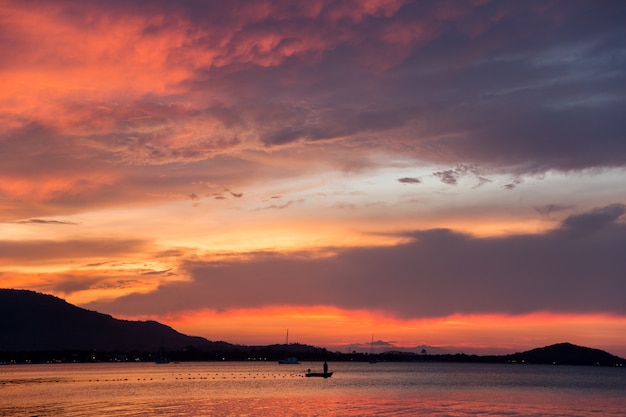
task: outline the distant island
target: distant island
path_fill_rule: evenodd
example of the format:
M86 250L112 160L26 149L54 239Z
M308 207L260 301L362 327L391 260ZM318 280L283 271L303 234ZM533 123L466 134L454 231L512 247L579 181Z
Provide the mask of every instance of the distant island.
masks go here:
M181 361L226 360L260 360L275 361L288 357L297 357L301 360L308 361L332 360L337 361L380 361L461 362L617 366L624 366L626 360L601 350L565 343L561 343L514 354L486 356L459 354L440 354L432 355L407 352L388 352L376 354L331 352L323 348L295 343L260 346L235 345L222 341L210 341L204 338L185 335L163 324L153 321L132 321L116 319L108 315L74 306L57 297L26 290L0 289L0 364L17 363L119 361L154 361L165 356L168 360Z

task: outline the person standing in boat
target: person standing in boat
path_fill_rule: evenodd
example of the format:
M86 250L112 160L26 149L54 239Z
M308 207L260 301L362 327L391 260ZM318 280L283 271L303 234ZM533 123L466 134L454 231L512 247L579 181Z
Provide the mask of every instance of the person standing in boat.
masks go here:
M325 361L323 365L323 370L324 374L327 374L328 372L328 365L326 361Z

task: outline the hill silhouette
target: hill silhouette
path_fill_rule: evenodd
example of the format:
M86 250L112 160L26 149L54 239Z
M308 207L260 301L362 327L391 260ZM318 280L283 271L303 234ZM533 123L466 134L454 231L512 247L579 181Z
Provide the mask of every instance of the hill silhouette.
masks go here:
M534 349L528 351L505 356L508 360L522 363L547 364L576 365L591 365L612 366L616 364L623 364L625 360L602 350L579 346L569 343L561 343Z
M143 351L178 350L189 346L199 349L207 349L229 345L222 342L211 342L203 338L184 335L169 327L155 321L130 321L116 319L108 315L88 310L72 305L57 297L25 290L0 289L0 351L89 350L109 351L116 350L124 351L139 350Z
M55 352L153 352L163 351L173 360L275 360L295 355L302 360L344 360L365 361L375 359L386 361L421 361L513 363L616 366L625 364L626 360L601 350L564 343L557 344L510 355L484 356L457 354L439 354L431 355L406 352L391 352L369 355L361 353L344 354L337 352L330 352L323 348L295 343L263 346L246 346L210 341L204 338L184 335L170 327L155 321L132 321L116 319L108 315L74 306L57 297L26 290L0 289L0 352L5 352L0 362L25 361L24 352L41 352L34 357L39 361L46 361L59 357ZM93 354L78 356L78 361L93 360ZM95 360L110 360L117 356L105 355ZM151 355L143 355L141 360L151 360ZM64 356L77 360L75 356Z

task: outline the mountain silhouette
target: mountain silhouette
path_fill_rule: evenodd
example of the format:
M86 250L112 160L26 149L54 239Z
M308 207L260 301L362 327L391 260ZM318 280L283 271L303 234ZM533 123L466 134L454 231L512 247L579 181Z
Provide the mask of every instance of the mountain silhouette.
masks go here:
M251 357L269 360L293 356L306 360L370 360L372 356L383 361L417 361L472 362L613 366L626 363L626 360L601 350L565 343L561 343L510 355L484 356L457 354L420 354L405 352L388 352L372 355L329 352L325 349L296 343L264 346L246 346L208 340L204 338L184 335L165 325L154 321L132 321L116 319L108 315L74 306L57 297L26 290L0 289L0 352L33 352L76 351L123 352L140 351L147 352L168 351L170 356L184 360L222 359L225 355L231 360L246 360Z
M227 344L223 342L211 342L203 338L184 335L169 327L155 321L130 321L116 319L108 315L88 310L72 305L57 297L26 290L0 289L0 351L87 350L109 351L118 350L123 351L140 350L144 351L173 350L183 349L190 346L197 349L223 348Z
M616 364L622 364L626 361L622 358L613 355L601 350L587 347L579 346L569 343L560 343L552 345L534 349L528 351L505 356L508 360L523 363L546 364L575 365L593 365L612 366Z

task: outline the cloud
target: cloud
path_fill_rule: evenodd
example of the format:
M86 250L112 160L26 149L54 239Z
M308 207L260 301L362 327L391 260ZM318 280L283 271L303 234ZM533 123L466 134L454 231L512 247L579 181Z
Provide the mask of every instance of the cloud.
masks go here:
M404 177L398 179L398 182L406 184L418 184L422 182L421 179L412 177Z
M567 232L588 233L595 232L611 226L623 216L626 211L626 205L617 203L608 206L596 209L586 213L570 216L564 220L563 227Z
M70 260L109 257L124 257L134 254L143 253L151 247L151 243L147 240L137 239L95 239L47 240L24 240L18 241L0 240L0 260L8 263L13 262L30 262L37 265L46 261L63 262ZM38 254L34 259L33 253Z
M523 179L519 177L515 178L513 178L510 182L502 186L503 189L508 190L512 190L516 188L519 185L523 183Z
M274 204L268 205L255 209L256 211L261 210L275 210L273 209L280 210L285 209L295 204L302 204L304 201L304 199L300 199L296 200L290 200L282 204Z
M617 221L626 209L623 204L615 204L566 218L558 229L538 234L478 238L443 229L417 231L410 234L411 242L390 247L371 247L334 250L335 255L327 257L283 255L269 252L257 253L244 261L232 262L185 261L181 266L194 280L168 284L149 294L123 297L112 303L96 303L89 306L121 314L158 314L202 308L222 310L273 305L332 305L346 309L369 309L385 311L400 318L446 316L457 313L471 314L490 313L520 314L543 311L562 313L626 313L623 298L626 288L621 271L626 267L626 261L619 248L626 247L626 225Z
M532 0L525 2L356 1L315 0L304 2L255 0L243 3L218 1L36 1L5 1L0 12L0 76L3 81L0 109L0 221L27 224L62 224L66 216L97 210L155 207L183 195L196 202L202 196L246 202L242 195L281 195L285 199L245 210L290 209L306 200L280 181L298 184L321 173L312 184L339 172L363 175L402 163L403 169L434 167L433 177L461 193L464 184L481 188L493 174L513 179L501 187L514 193L527 175L602 172L604 168L626 167L624 42L626 3L611 1L553 3ZM534 311L553 307L560 310L619 310L615 296L624 290L615 273L624 269L613 248L623 246L623 205L618 204L566 218L559 229L538 235L478 238L444 229L423 230L407 235L410 242L392 247L336 249L337 256L291 258L272 253L257 254L240 263L180 262L195 281L168 285L150 295L136 296L137 309L152 298L160 308L186 308L166 296L166 290L192 301L190 305L228 308L266 303L293 303L292 286L304 291L310 303L329 302L348 308L381 308L405 316L436 315L452 311ZM0 241L0 258L5 262L66 262L70 257L92 265L154 249L144 239ZM552 204L532 200L538 214L548 217L588 203ZM358 208L371 202L330 202L328 207ZM401 184L419 184L421 177L398 178Z
M174 3L110 3L62 1L57 3L37 2L37 8L10 1L2 14L8 26L2 51L6 64L0 71L10 89L0 103L1 113L9 132L35 124L55 134L46 139L50 149L72 142L85 169L97 161L145 166L205 160L219 154L322 140L340 140L356 146L380 146L437 164L481 164L518 173L625 165L626 149L621 133L626 127L620 112L626 97L618 87L625 82L618 58L625 30L619 18L625 6L617 2L572 3L556 8L537 1L523 4L494 2L452 5L438 2L387 1L346 3L315 1L294 5L288 2L252 1L243 6L232 3L182 1ZM44 152L31 147L35 159L45 163ZM442 170L442 180L453 185L455 178ZM45 93L50 100L30 100Z
M41 275L48 280L45 285L41 285L41 291L59 293L66 297L70 296L89 297L88 300L93 299L95 293L95 298L113 298L120 294L128 292L144 292L156 289L160 283L159 279L167 280L170 275L139 275L133 270L113 269L111 270L79 271L68 271L61 273L50 273Z
M51 274L54 279L53 289L64 294L70 294L81 291L100 286L104 282L106 282L108 277L104 274L97 276L89 276L86 274L79 274L65 273L60 276L55 276Z
M170 269L165 270L153 271L141 272L140 276L141 275L154 275L152 276L161 275L176 275L170 271L172 271L171 267Z
M460 173L455 170L446 170L442 171L434 172L433 175L439 178L440 178L440 180L446 184L451 185L457 185L458 180L461 175Z
M620 59L626 31L620 19L626 6L618 2L569 3L555 8L542 2L453 4L425 1L336 2L319 0L296 5L290 2L259 0L245 3L180 1L173 3L70 1L6 2L0 15L3 22L0 75L5 85L0 103L0 193L9 203L0 216L2 221L65 215L94 207L128 205L162 199L169 195L202 195L189 184L198 179L240 187L243 180L259 175L276 179L279 167L266 163L261 171L251 154L262 152L274 158L279 150L293 148L292 157L305 153L310 164L337 161L345 170L371 168L371 154L400 155L422 164L446 167L433 174L447 185L456 185L468 173L458 167L477 167L519 178L525 174L626 166L626 118L622 117L626 96L621 88L626 82ZM490 181L486 176L474 173L478 186ZM514 180L502 188L514 189L519 182Z
M56 220L36 219L26 219L28 220L23 220L11 222L9 223L22 224L42 224L63 225L76 225L79 223L73 222Z
M478 182L474 187L478 187L487 183L491 181L482 174L480 169L476 166L472 165L467 165L461 164L452 169L434 172L433 176L437 177L446 184L451 185L457 185L460 179L464 177L469 176L476 178Z
M552 214L553 213L558 212L572 208L571 206L558 204L549 204L542 206L534 207L535 211L544 216L548 216Z

